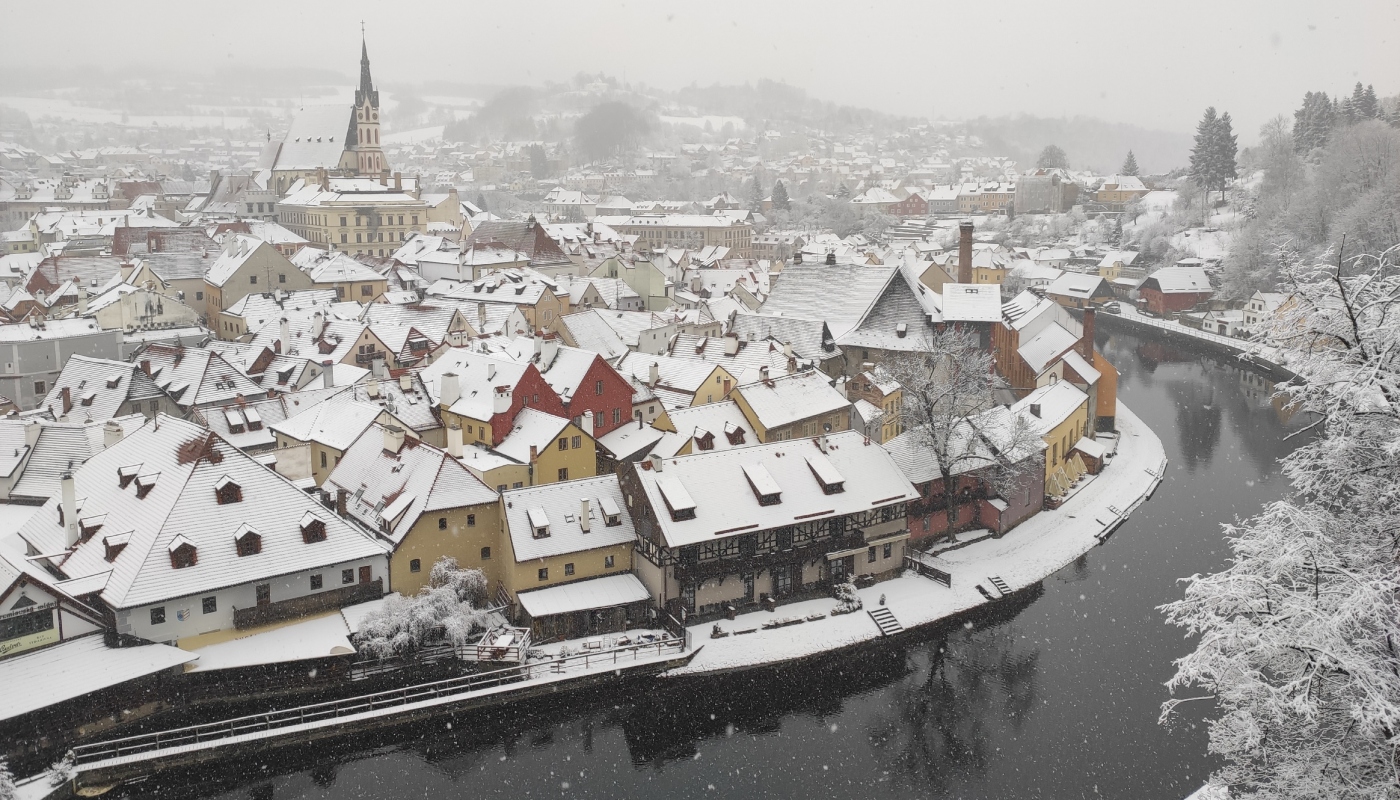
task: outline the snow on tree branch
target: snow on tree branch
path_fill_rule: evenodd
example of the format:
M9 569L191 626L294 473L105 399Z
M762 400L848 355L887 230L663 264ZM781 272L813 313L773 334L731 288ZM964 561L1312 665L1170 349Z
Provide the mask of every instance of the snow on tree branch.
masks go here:
M486 627L487 580L481 570L460 567L454 557L442 557L432 567L428 583L418 594L406 597L395 595L387 597L382 608L365 616L362 622L358 641L360 652L382 660L411 653L422 646L447 642L457 646L468 642L471 634Z

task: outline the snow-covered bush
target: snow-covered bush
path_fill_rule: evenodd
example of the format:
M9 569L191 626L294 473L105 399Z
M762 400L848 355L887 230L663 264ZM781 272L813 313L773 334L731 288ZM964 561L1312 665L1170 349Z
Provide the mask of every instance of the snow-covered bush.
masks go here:
M8 764L6 760L0 758L0 800L15 800L16 794L16 787L14 777L8 768Z
M70 750L65 753L64 757L51 766L49 778L50 785L56 787L64 785L72 780L76 764L76 754Z
M460 567L455 558L443 557L435 563L430 573L429 582L418 594L409 597L393 596L387 598L382 608L364 617L358 639L360 652L381 659L408 654L423 646L447 642L457 645L467 642L472 633L485 627L486 578L480 570Z
M857 592L854 584L850 582L845 582L834 585L833 593L839 604L830 612L834 615L857 612L863 608L863 602Z

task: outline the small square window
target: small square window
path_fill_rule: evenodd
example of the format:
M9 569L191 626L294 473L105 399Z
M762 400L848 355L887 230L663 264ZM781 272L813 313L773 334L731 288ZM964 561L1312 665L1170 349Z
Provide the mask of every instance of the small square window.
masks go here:
M491 547L482 547L480 551L480 556L482 560L490 560L491 556Z
M341 573L341 580L342 584L349 584L354 582L354 569L343 569Z
M320 574L314 574L310 576L310 586L311 590L319 590L323 588L323 576Z
M538 581L548 581L548 568L538 568ZM163 608L162 613L163 615Z
M558 451L564 451L568 449L568 442L567 438L560 438L558 441Z
M604 565L606 569L611 569L615 567L615 556L609 555L605 557L605 561Z
M155 607L150 609L150 620L152 625L164 624L166 618L165 607Z
M409 563L410 573L416 573L421 572L421 559L412 559Z
M892 543L887 543L883 545L883 550L882 557L885 559L889 559L892 555Z
M467 527L474 527L476 523L476 519L475 514L467 514Z
M876 561L876 547L869 547L867 550L867 562L872 563Z
M255 275L251 275L250 274L249 279L250 284L257 284L257 276Z
M581 436L576 435L572 437L571 444L571 448L576 449L581 448Z
M446 517L442 517L438 519L438 523L437 525L439 530L446 530L448 526L448 522Z
M558 471L558 481L562 482L569 480L569 473L567 468L560 468Z
M206 614L215 613L217 610L217 596L210 596L202 598L202 613Z
M564 567L564 573L566 576L570 576L574 575L575 571L573 563L566 563Z
M195 296L195 300L204 300L204 291L196 291Z

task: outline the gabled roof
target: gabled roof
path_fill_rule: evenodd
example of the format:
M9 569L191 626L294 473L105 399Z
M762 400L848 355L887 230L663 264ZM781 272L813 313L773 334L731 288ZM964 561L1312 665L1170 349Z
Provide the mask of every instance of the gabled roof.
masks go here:
M785 268L760 309L762 315L779 315L823 320L838 341L865 317L869 308L884 291L899 270L893 267L840 264L834 266L804 263Z
M300 442L316 442L337 450L344 450L352 445L376 420L382 411L378 406L356 401L350 393L338 393L292 416L270 425L273 431Z
M115 417L124 402L141 402L165 396L153 380L131 362L96 358L75 353L65 362L61 373L39 406L50 410L56 419L65 415L62 397L65 388L69 393L70 407L66 412L72 421L90 420L100 422Z
M76 467L103 450L105 442L105 420L86 423L56 423L39 420L39 434L18 481L11 490L11 497L48 499L57 495L60 489L60 478L63 473ZM140 428L146 421L139 413L113 419L122 429L124 434ZM0 420L0 424L13 424L22 431L24 423L6 423Z
M503 493L505 519L516 564L537 559L632 543L635 535L632 519L616 476L609 475L515 489ZM537 519L542 515L547 522L549 535L536 538L530 517L533 510ZM584 498L589 500L589 530L584 533L579 522ZM616 524L608 525L608 515L616 519Z
M955 322L996 322L1001 319L1002 309L999 286L995 284L974 284L948 283L942 287L942 313L944 321Z
M531 407L524 407L516 414L511 431L493 450L521 464L530 464L530 447L534 447L537 453L543 453L558 437L561 432L570 424L570 420L547 413Z
M1051 323L1028 341L1022 343L1017 351L1021 357L1037 375L1053 364L1060 356L1078 344L1078 337L1057 323Z
M1113 295L1112 287L1106 280L1097 274L1090 274L1071 272L1064 272L1047 286L1044 291L1048 295L1053 295L1084 299L1095 297Z
M113 608L131 608L324 566L384 555L386 548L336 516L292 484L214 434L193 423L161 415L79 468L74 477L80 517L100 510L105 516L101 528L55 563L67 579L110 570L111 574L100 597ZM45 554L65 552L65 532L58 520L59 498L53 498L18 532L30 546ZM233 534L246 524L262 535L261 553L239 557ZM197 564L175 568L168 551L179 536L197 547ZM308 512L326 525L326 540L309 544L302 539L301 520ZM215 485L229 479L240 487L242 500L226 509L217 503ZM106 559L105 536L130 532L129 542L111 562ZM142 475L125 486L117 478L121 467ZM136 486L144 482L150 488L138 498Z
M1033 417L1029 420L1034 430L1040 434L1044 434L1066 420L1078 408L1087 402L1088 395L1068 381L1057 381L1037 389L1011 406L1012 411L1018 413L1029 413L1032 405L1039 405L1039 417Z
M421 515L439 511L495 503L498 496L447 452L412 437L406 437L396 453L384 448L385 427L374 423L343 454L339 463L327 479L327 484L348 491L347 511L369 527L382 530L395 544L399 544Z
M1165 267L1149 275L1140 286L1140 290L1157 289L1165 294L1182 293L1212 293L1214 290L1205 271L1199 267Z
M851 404L839 390L831 386L829 378L818 370L806 370L789 375L743 385L736 388L764 428L771 429L816 416L835 412L848 408Z
M825 453L812 438L664 459L662 472L645 468L638 462L624 467L633 470L656 514L656 522L666 546L677 547L794 524L794 519L819 520L907 502L919 496L886 451L852 430L829 435ZM761 506L750 479L754 467L760 467L780 491L780 503ZM817 476L818 472L842 477L842 491L827 494ZM694 507L694 518L675 520L668 511L678 502Z
M457 374L461 392L460 397L448 410L457 415L488 422L494 415L494 391L496 387L507 386L513 391L528 371L536 368L530 363L519 363L509 359L484 354L463 348L452 347L440 350L435 361L420 371L419 376L434 406L441 402L441 376L449 372Z
M263 395L265 391L252 379L217 353L210 350L162 344L152 344L143 349L138 357L139 363L149 362L151 380L183 408L231 402L240 397L252 398Z

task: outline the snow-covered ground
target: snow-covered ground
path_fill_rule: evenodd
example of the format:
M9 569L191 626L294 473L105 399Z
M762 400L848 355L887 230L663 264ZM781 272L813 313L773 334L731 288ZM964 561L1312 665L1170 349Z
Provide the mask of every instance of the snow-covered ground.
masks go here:
M1118 316L1131 322L1145 326L1164 329L1234 348L1243 353L1249 353L1273 364L1282 366L1287 364L1287 353L1266 345L1185 326L1176 321L1145 316L1129 303L1120 303Z
M824 652L877 639L883 634L867 612L883 604L906 629L937 622L991 602L978 589L979 584L995 597L998 593L988 579L995 575L1014 592L1030 587L1067 565L1100 543L1100 538L1145 499L1160 481L1165 468L1165 453L1160 439L1121 402L1116 419L1121 436L1117 453L1102 471L1057 510L1041 512L998 539L986 539L927 559L953 576L951 589L907 570L902 576L858 591L866 610L839 616L829 616L837 601L825 598L779 606L776 613L754 611L718 625L731 636L710 639L713 622L690 627L697 654L689 664L669 671L667 677L739 670L818 655ZM824 618L765 631L763 623L779 618L805 617L811 614L829 614ZM752 629L752 633L737 635L731 632Z

